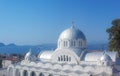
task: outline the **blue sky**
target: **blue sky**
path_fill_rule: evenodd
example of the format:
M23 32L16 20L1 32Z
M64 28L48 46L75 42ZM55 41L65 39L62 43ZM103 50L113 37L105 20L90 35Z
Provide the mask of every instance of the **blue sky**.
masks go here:
M75 22L75 26L81 30L86 36L88 43L96 43L107 42L108 38L108 34L106 33L106 29L110 27L111 27L111 22L113 19L120 18L120 0L0 0L0 42L2 42L6 44L13 43L15 43L21 45L27 45L25 44L35 45L45 43L56 43L60 33L65 29L70 27L71 26L71 22L73 21Z

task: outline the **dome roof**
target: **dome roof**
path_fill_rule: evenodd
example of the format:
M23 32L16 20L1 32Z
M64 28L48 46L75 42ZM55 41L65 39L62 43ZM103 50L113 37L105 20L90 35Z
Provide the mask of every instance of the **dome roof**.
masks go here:
M27 56L25 57L31 56L32 52L31 54L31 50L30 48L29 52L27 52L25 56Z
M61 40L66 39L70 40L73 39L81 39L86 40L86 39L83 33L78 29L74 27L70 27L72 28L69 28L63 31L60 35L59 39L63 39Z
M105 54L101 57L101 59L99 60L104 61L112 61L111 57L109 55Z

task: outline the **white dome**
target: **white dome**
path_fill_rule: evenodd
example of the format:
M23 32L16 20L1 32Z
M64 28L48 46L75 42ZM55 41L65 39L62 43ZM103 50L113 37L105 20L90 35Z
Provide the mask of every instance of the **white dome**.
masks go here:
M26 53L25 57L27 57L31 56L32 52L31 54L31 50L27 53Z
M86 48L86 39L83 33L78 29L73 26L72 27L65 30L60 34L58 41L58 48L61 48L59 49L64 48L68 48L79 49L80 50L81 49L82 50Z
M76 39L74 40L81 39L86 40L85 36L84 35L80 30L75 28L76 27L72 27L68 29L67 29L61 33L59 39L61 40L68 39L66 40L71 40Z
M105 54L101 57L101 59L99 60L104 61L112 61L111 57L109 55Z

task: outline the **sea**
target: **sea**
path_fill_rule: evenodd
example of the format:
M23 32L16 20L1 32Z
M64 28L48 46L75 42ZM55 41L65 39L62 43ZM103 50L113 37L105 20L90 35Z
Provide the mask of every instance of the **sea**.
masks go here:
M31 48L31 50L33 54L37 54L44 51L53 51L57 48L57 44L43 44L39 45L7 45L0 47L0 54L24 54L27 53ZM91 44L87 45L87 48L85 48L89 51L98 50L107 50L108 48L108 44Z

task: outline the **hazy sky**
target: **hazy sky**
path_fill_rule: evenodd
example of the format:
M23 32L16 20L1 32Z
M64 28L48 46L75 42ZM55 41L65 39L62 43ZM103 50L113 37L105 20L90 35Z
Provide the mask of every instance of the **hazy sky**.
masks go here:
M111 27L111 22L113 19L120 18L120 0L0 0L0 42L2 42L6 44L13 43L15 43L21 45L27 44L34 45L45 43L56 43L60 33L65 29L70 27L71 26L71 22L74 21L75 22L75 26L81 30L86 36L88 42L90 43L103 42L107 42L108 36L107 32L106 34L106 29L110 27Z

